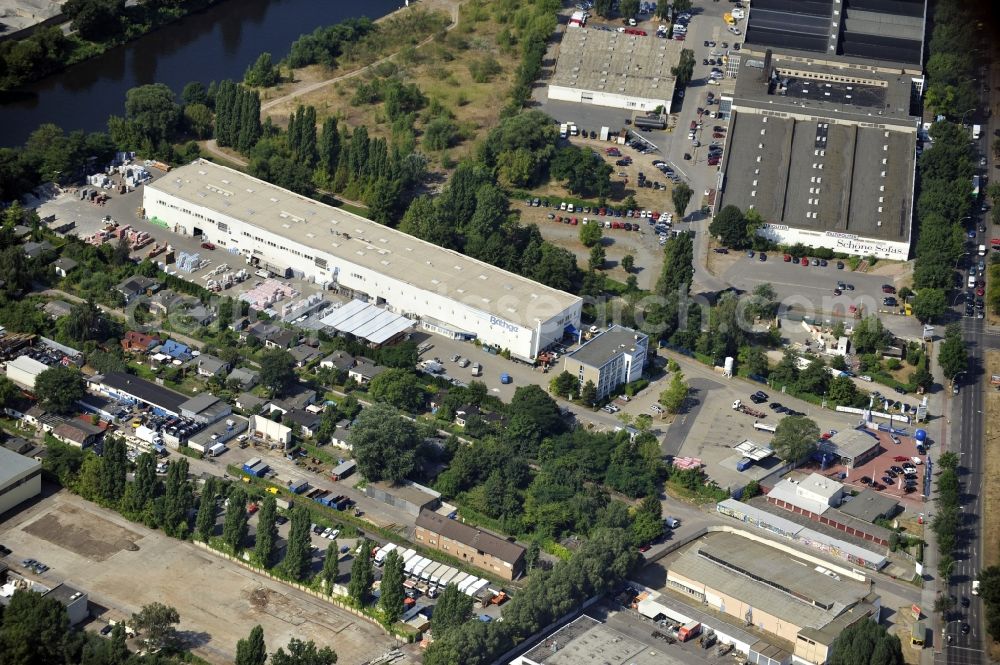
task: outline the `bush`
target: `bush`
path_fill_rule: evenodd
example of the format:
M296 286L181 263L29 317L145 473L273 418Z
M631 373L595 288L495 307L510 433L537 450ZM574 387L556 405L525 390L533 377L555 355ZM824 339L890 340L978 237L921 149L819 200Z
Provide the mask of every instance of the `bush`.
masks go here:
M644 378L639 379L626 385L624 391L627 396L631 397L637 394L650 385L650 381Z

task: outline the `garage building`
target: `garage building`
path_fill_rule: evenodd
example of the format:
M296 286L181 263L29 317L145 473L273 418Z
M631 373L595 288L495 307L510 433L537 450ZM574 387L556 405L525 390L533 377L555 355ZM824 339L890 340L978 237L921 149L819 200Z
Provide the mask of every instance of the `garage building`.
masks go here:
M375 222L288 191L229 168L200 160L179 168L144 188L143 201L146 217L153 223L170 226L180 232L198 236L245 258L251 265L276 272L286 272L420 321L425 329L452 337L470 339L509 350L513 356L532 361L539 351L562 338L568 326L579 327L582 299L389 228Z
M40 494L41 490L41 462L21 455L0 446L0 515L12 509L21 503Z
M679 62L682 43L678 41L592 28L573 28L564 31L555 72L548 86L548 99L574 102L639 111L652 111L662 106L665 113L669 113L674 92L675 78L671 71Z
M22 355L6 363L6 377L19 386L28 390L33 390L35 385L35 381L39 375L49 368L47 365L27 355Z

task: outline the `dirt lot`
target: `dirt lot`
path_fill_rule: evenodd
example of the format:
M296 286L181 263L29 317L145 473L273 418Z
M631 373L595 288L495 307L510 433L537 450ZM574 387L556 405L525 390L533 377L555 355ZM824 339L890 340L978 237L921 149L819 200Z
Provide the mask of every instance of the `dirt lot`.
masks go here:
M984 482L983 515L1000 515L1000 449L1000 391L987 387L985 395L986 421L984 460ZM1000 520L994 519L983 520L983 567L1000 564ZM1000 352L988 350L986 358L986 381L994 374L1000 375Z
M49 586L64 581L89 593L92 613L103 621L127 617L147 603L157 601L176 607L181 617L180 631L196 654L212 663L232 663L237 640L246 636L255 624L262 624L270 651L295 637L335 648L341 664L360 664L396 645L379 628L333 606L249 572L186 543L130 523L119 516L63 491L25 507L0 525L0 541L13 550L10 562L33 557L52 567L39 580ZM128 551L129 542L135 544L137 551Z

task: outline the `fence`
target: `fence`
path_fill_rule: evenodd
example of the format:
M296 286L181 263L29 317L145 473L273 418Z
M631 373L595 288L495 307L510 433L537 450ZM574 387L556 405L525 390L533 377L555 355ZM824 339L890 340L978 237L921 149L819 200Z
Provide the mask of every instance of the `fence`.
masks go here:
M387 628L377 621L357 608L343 601L336 595L328 595L303 584L287 580L276 576L266 569L255 566L242 559L220 551L201 541L193 540L193 544L217 556L235 563L255 573L286 585L308 594L316 598L330 603L381 628L388 635L404 639L410 644L417 639L418 633L405 632ZM341 585L335 585L335 594L345 595L346 589Z

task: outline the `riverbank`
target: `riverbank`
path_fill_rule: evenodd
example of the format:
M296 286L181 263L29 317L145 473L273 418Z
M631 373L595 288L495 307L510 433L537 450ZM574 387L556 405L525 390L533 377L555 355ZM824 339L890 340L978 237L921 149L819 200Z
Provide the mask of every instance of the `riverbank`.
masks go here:
M65 37L65 43L60 45L69 51L58 63L34 59L32 65L38 68L16 81L15 85L0 86L0 92L13 92L21 87L32 84L68 68L99 56L182 19L207 10L221 4L225 0L189 0L183 5L160 5L152 9L143 3L127 7L122 19L125 24L120 34L103 41L93 41L82 38L72 30L70 20L50 24L47 28L57 28ZM17 57L18 45L34 40L42 42L45 38L45 28L37 26L23 39L9 40L13 45L9 47L12 57Z

